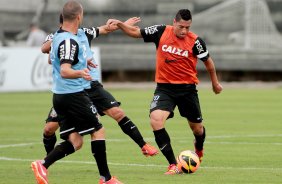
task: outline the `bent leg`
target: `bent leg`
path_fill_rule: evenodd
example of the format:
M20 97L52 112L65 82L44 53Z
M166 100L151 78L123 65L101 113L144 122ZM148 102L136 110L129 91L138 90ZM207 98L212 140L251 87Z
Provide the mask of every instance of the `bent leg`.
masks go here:
M83 143L83 138L76 132L74 132L69 135L69 139L63 142L58 145L48 154L44 160L43 165L46 169L51 165L58 160L62 159L64 157L73 153L77 150L81 148Z
M113 107L103 112L105 113L105 114L111 117L117 121L119 125L123 132L129 136L141 149L146 143L143 138L143 137L140 132L136 125L126 116L125 115L124 111L119 107Z

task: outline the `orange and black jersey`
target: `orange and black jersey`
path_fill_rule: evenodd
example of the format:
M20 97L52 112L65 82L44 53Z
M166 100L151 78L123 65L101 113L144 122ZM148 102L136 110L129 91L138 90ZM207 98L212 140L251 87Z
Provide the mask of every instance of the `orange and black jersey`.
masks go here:
M158 83L185 84L197 84L199 81L197 77L197 73L196 68L198 58L205 62L209 57L209 53L206 46L205 42L193 32L188 32L187 36L183 39L179 39L173 32L173 26L165 25L156 25L148 27L141 29L141 34L145 42L154 42L157 50L156 55L156 72L155 81Z

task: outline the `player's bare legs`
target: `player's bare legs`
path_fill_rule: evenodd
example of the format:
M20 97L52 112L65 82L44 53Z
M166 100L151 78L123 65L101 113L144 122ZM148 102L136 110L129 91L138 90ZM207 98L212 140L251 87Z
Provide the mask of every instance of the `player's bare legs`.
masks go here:
M123 132L126 134L133 140L138 144L142 151L145 156L153 156L157 154L158 152L158 150L144 141L143 137L137 127L125 114L123 110L119 107L113 107L103 112L117 121L118 123Z
M76 132L75 132L71 134L70 133L68 141L72 144L75 150L76 151L80 149L82 147L83 143L83 137Z

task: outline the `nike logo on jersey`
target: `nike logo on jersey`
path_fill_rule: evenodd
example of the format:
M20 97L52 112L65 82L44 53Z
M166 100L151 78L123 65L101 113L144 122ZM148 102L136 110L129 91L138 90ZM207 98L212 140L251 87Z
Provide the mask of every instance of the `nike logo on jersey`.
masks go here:
M165 59L165 63L169 63L177 61L176 59L172 60Z
M183 50L172 46L164 45L162 47L162 51L165 52L166 52L177 55L185 57L189 58L188 57L188 52L187 50Z

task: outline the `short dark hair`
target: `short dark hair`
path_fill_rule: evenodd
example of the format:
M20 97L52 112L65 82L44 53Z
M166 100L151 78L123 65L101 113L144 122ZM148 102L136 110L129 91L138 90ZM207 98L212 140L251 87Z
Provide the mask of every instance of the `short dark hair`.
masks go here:
M63 16L61 12L59 18L59 23L62 24L63 24Z
M63 13L63 18L66 22L68 20L70 21L74 20L80 13L82 13L83 10L81 4L76 1L73 0L66 2L63 8L62 15Z
M177 21L180 21L182 19L186 21L191 20L192 20L192 16L190 10L186 9L180 9L177 13L175 17L176 22Z

